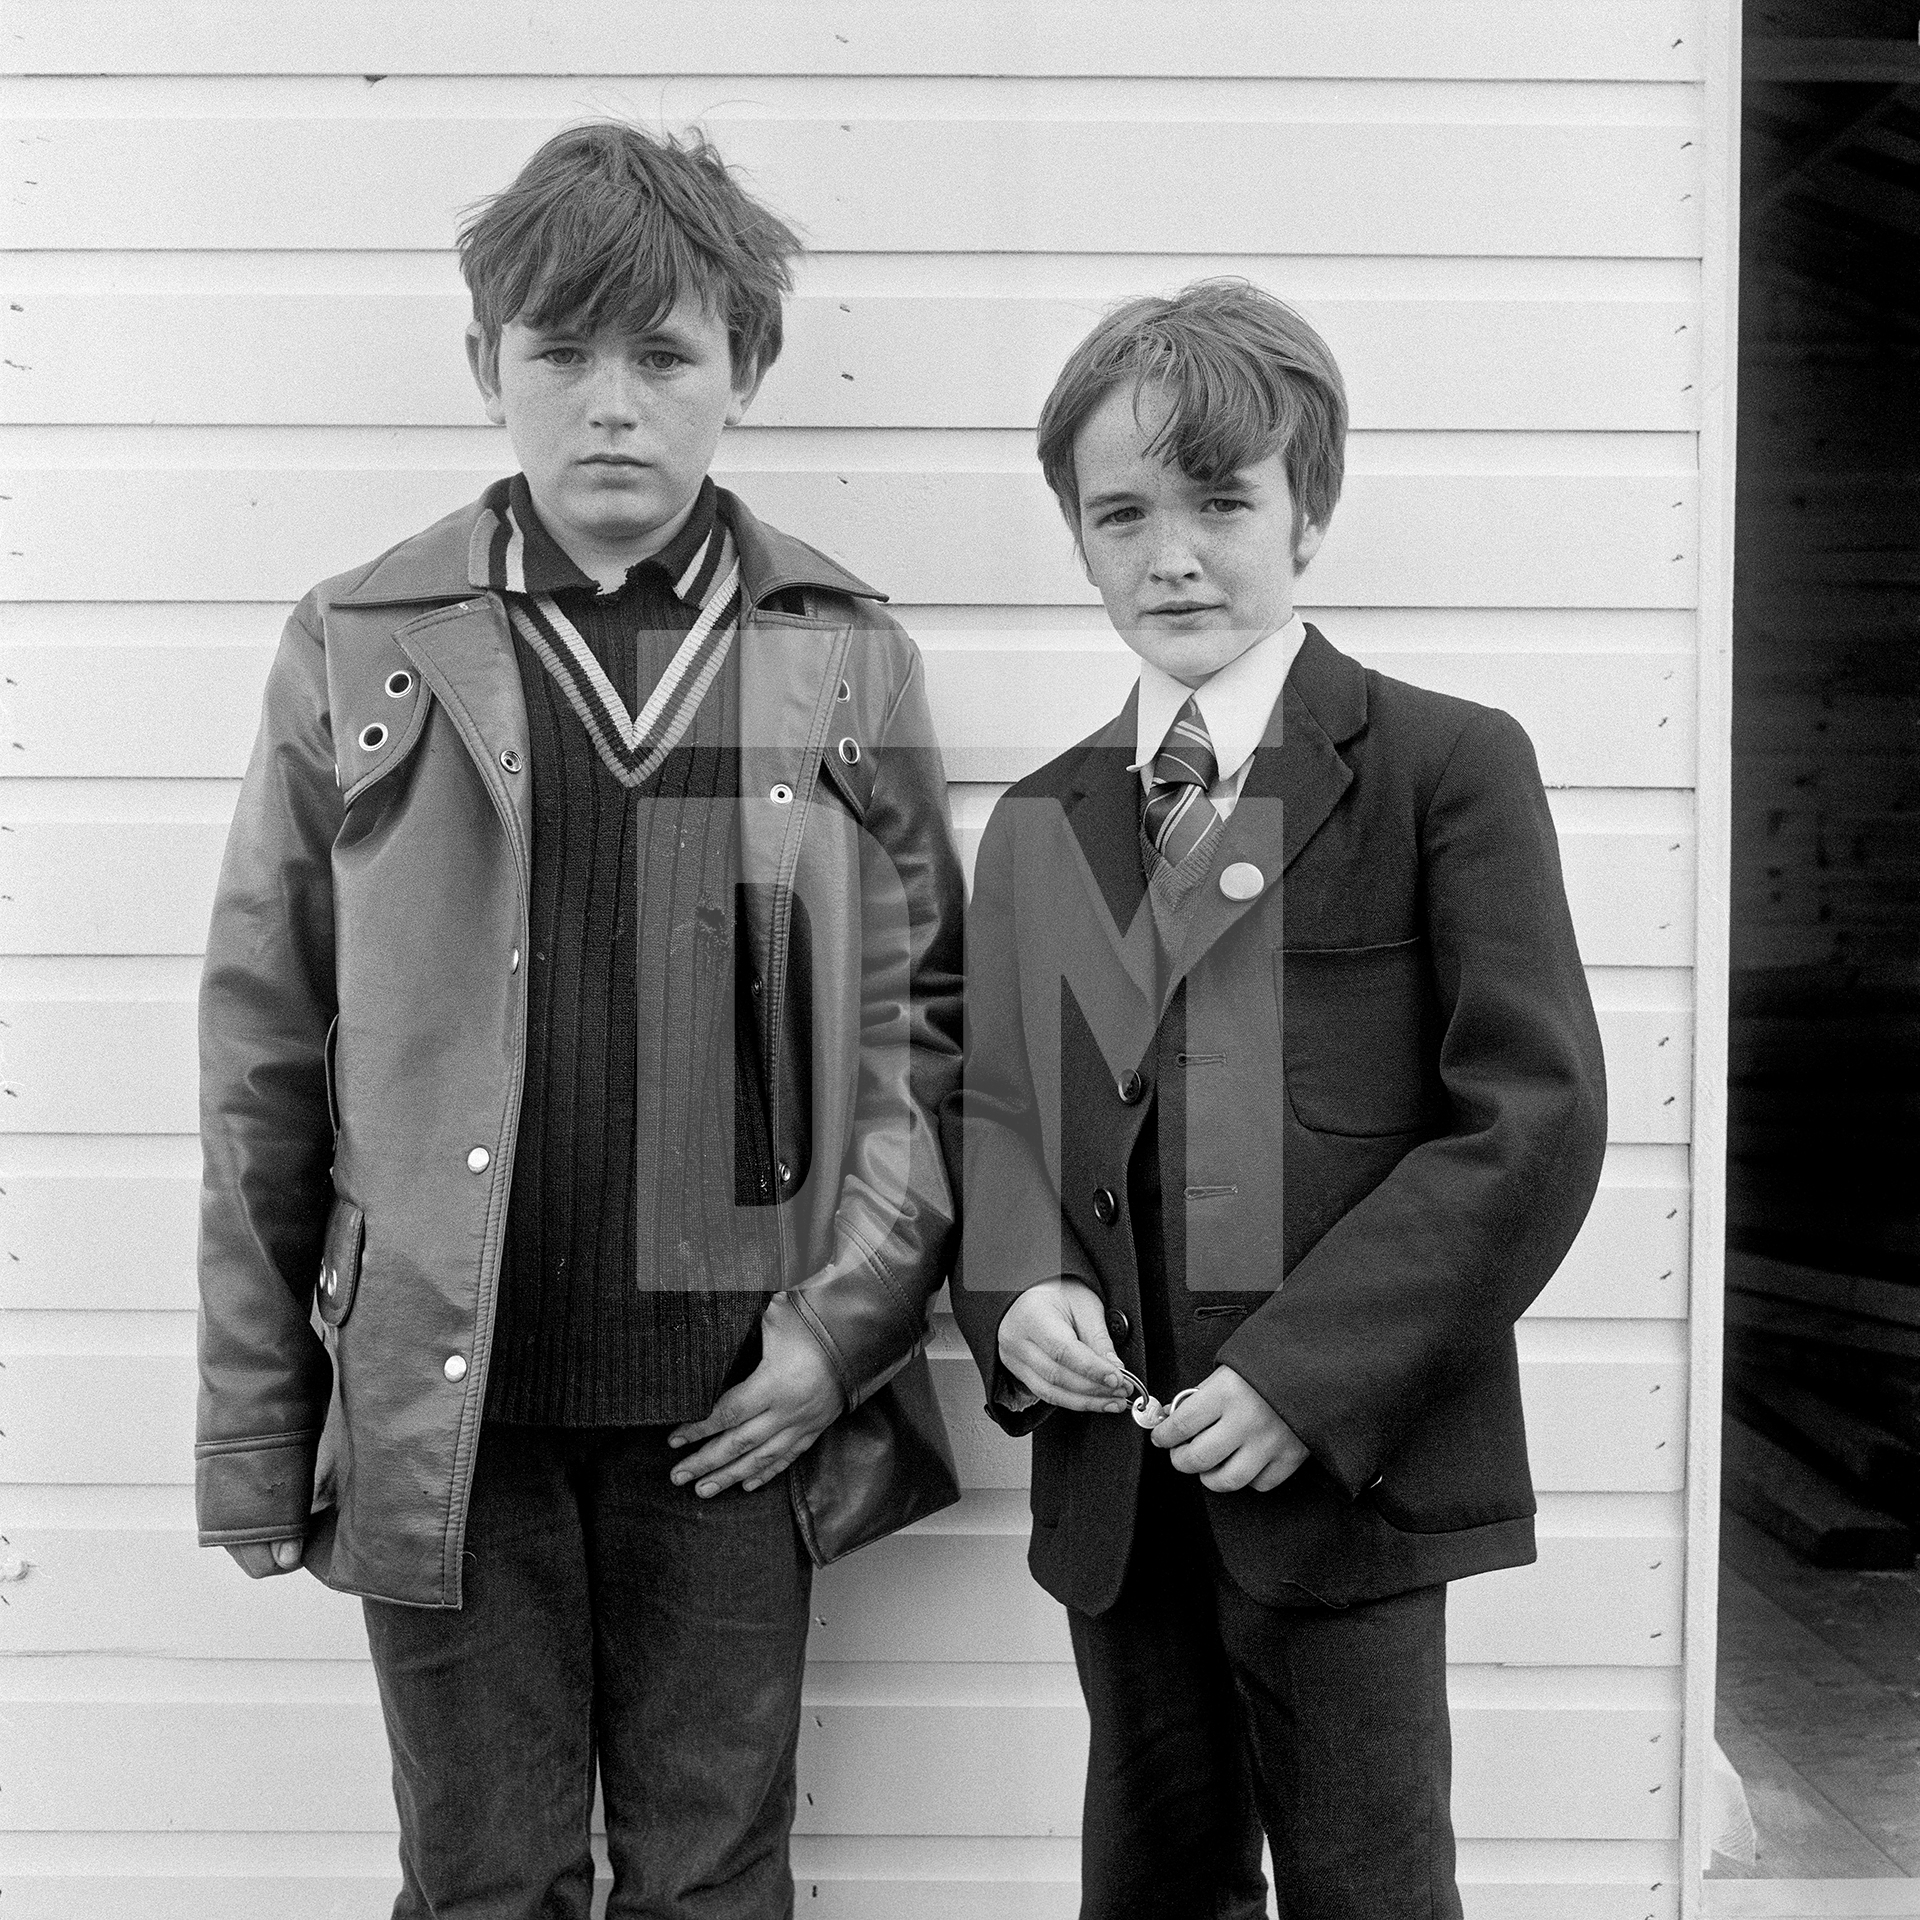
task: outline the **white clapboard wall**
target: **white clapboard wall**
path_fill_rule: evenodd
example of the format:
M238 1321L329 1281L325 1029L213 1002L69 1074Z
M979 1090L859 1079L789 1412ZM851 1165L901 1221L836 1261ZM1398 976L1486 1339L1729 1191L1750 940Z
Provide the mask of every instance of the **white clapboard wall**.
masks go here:
M886 587L923 648L967 857L1000 787L1104 717L1130 680L1030 456L1037 406L1063 353L1113 298L1243 272L1298 303L1330 338L1353 394L1349 489L1302 597L1331 638L1389 672L1510 708L1538 743L1608 1053L1613 1139L1593 1219L1520 1335L1542 1510L1540 1563L1456 1588L1452 1611L1461 1873L1472 1920L1668 1920L1682 1910L1691 1246L1715 1176L1694 1176L1696 1041L1717 1046L1718 1014L1694 976L1715 945L1720 841L1699 798L1725 720L1699 670L1728 483L1713 419L1729 374L1716 311L1725 139L1714 95L1724 0L1286 0L1210 9L1146 0L983 0L940 10L869 0L262 6L240 0L13 0L0 27L4 112L0 715L0 1649L0 1748L0 1892L11 1920L379 1914L395 1880L386 1762L356 1606L302 1578L253 1586L191 1536L195 976L222 838L284 609L308 586L472 496L510 458L467 387L453 222L560 124L609 111L704 125L810 238L784 357L721 468L758 509ZM1060 1612L1025 1576L1025 1453L983 1423L977 1383L947 1322L934 1361L969 1489L961 1507L820 1579L796 1856L803 1911L839 1920L1041 1920L1073 1913L1083 1725Z

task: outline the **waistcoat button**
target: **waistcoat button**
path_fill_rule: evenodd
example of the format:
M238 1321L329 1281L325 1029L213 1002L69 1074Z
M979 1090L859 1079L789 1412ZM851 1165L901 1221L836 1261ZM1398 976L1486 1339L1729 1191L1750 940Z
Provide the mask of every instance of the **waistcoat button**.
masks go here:
M1123 1103L1129 1105L1137 1104L1145 1094L1145 1081L1137 1071L1129 1069L1118 1075L1117 1086L1118 1096Z
M1123 1346L1131 1334L1131 1322L1124 1311L1114 1308L1106 1314L1106 1325L1109 1336L1116 1348Z
M1097 1221L1104 1225L1111 1225L1117 1217L1118 1205L1115 1193L1103 1186L1095 1189L1092 1201L1092 1210Z

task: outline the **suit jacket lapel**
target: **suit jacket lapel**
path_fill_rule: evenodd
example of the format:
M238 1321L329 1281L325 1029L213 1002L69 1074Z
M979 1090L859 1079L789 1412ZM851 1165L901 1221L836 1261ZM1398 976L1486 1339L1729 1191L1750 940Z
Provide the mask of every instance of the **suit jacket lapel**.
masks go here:
M1212 883L1198 891L1186 919L1185 936L1167 982L1167 993L1200 963L1212 946L1277 882L1331 815L1355 776L1337 748L1360 732L1367 721L1364 671L1308 625L1305 641L1286 681L1233 813L1223 827ZM1219 889L1218 878L1237 863L1257 868L1262 882L1246 899L1230 899Z
M1142 995L1150 1001L1155 997L1156 954L1150 914L1144 911L1146 890L1139 839L1140 781L1131 767L1136 743L1137 686L1116 718L1090 742L1066 800L1066 819L1082 858L1075 863L1113 951Z

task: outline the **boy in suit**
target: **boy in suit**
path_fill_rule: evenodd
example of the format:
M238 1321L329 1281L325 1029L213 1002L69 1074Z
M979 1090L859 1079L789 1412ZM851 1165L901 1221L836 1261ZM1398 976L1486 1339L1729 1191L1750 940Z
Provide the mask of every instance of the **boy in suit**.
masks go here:
M1513 1325L1571 1243L1596 1187L1605 1136L1601 1048L1564 897L1553 827L1527 737L1508 715L1364 671L1293 612L1294 579L1319 546L1340 489L1347 404L1327 346L1291 309L1243 282L1210 281L1109 314L1070 357L1041 416L1040 461L1114 626L1141 661L1138 686L1116 718L1008 792L982 837L971 910L966 1079L942 1117L967 1221L953 1303L1003 1428L1033 1433L1031 1569L1065 1606L1092 1728L1083 1835L1083 1920L1264 1915L1263 1830L1287 1920L1456 1917L1445 1679L1444 1583L1534 1557Z
M961 884L917 649L868 587L713 484L707 469L779 352L795 235L743 191L712 147L608 121L558 133L461 233L473 375L521 470L435 525L312 591L288 621L226 851L201 992L203 1144L198 1505L201 1534L257 1578L305 1567L361 1597L390 1742L401 1833L400 1920L587 1920L595 1773L603 1789L614 1915L773 1920L793 1912L788 1854L812 1568L957 1496L921 1347L953 1220L936 1112L959 1075Z

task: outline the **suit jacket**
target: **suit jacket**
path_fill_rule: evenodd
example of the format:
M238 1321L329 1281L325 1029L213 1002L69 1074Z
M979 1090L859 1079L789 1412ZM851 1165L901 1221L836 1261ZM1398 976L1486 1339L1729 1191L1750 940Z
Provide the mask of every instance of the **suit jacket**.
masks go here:
M988 1412L1012 1432L1034 1427L1032 1570L1065 1603L1095 1613L1113 1602L1127 1564L1144 1436L1125 1416L1009 1412L995 1347L999 1319L1024 1288L1065 1273L1100 1293L1122 1362L1145 1375L1141 1275L1163 1258L1173 1353L1154 1356L1160 1377L1187 1386L1221 1363L1241 1373L1296 1430L1312 1457L1280 1490L1206 1496L1225 1567L1246 1590L1273 1602L1344 1604L1532 1559L1534 1501L1526 1458L1513 1324L1556 1269L1592 1201L1606 1138L1602 1050L1564 895L1555 833L1526 733L1506 714L1366 672L1310 626L1218 850L1163 962L1143 898L1133 700L1108 726L1009 790L982 837L970 916L965 1087L945 1104L942 1138L963 1187L963 1240L952 1304L989 1386ZM1157 1148L1158 1219L1135 1158L1143 1133Z

